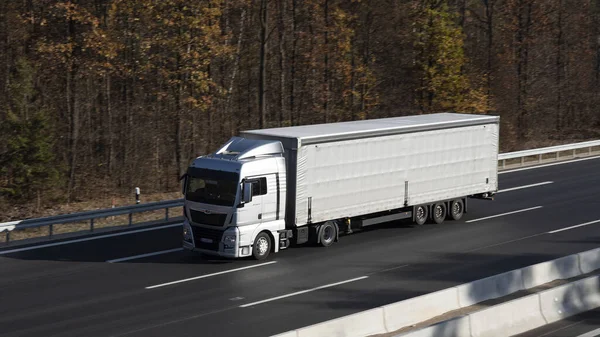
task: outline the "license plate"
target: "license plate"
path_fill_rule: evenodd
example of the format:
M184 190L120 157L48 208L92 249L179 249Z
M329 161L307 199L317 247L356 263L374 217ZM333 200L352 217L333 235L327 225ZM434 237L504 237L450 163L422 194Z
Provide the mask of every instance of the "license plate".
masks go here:
M213 240L205 238L201 238L201 240L200 238L201 242L208 243L213 243Z

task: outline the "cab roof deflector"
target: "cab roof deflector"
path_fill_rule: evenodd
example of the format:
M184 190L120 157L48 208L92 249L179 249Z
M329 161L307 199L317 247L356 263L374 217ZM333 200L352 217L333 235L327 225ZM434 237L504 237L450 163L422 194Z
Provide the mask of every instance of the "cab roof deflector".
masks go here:
M231 156L239 160L257 157L265 156L282 155L284 152L283 146L280 141L268 140L257 140L238 137L231 137L223 147L218 150L215 154L219 154L225 156Z

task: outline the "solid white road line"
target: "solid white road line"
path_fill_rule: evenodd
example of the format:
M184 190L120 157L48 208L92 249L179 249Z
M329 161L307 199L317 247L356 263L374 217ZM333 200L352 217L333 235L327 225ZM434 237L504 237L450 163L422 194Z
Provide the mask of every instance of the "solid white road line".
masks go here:
M368 276L363 276L357 278L330 284L310 289L276 297L271 298L259 301L246 304L239 306L242 308L250 307L256 305L281 299L298 295L326 288L333 287L339 285L357 281L368 278Z
M219 275L230 273L243 270L260 267L276 263L278 261L273 261L260 264L243 267L238 268L224 271L200 276L170 282L151 286L145 287L145 289L152 289L166 286L186 282L206 278Z
M499 171L498 174L500 174L516 172L527 170L535 169L552 166L559 165L568 164L583 161L596 159L600 159L600 156L593 156L595 157L590 157L572 160L568 160L560 162L541 165L528 167L514 169L503 171Z
M71 240L53 243L21 248L15 249L10 250L0 251L0 255L2 255L44 248L63 245L82 242L90 241L119 236L129 235L132 234L169 228L173 227L182 226L182 222L177 224L173 224L136 230L129 231L118 233L102 235L80 239Z
M469 220L465 222L468 223L480 221L489 219L518 213L529 211L541 208L544 206L537 206L535 207L529 208L515 211L509 212L491 216L486 217L477 219Z
M496 193L499 193L517 190L523 189L540 186L555 183L552 181L548 181L544 182L533 184L516 187L500 190Z
M150 253L133 256L110 260L105 261L109 263L114 263L131 260L143 258L153 256L165 254L182 251L184 249L182 248L178 248L174 249L166 250Z
M597 220L593 221L577 225L555 230L548 232L548 234L554 234L560 232L585 226L597 223L600 223L600 220Z
M600 335L600 329L596 329L596 330L591 331L587 333L577 336L578 337L594 337Z

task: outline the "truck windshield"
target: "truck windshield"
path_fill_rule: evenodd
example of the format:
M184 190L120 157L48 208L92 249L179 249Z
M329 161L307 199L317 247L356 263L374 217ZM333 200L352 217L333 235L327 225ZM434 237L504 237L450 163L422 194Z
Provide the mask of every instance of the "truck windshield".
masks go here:
M233 172L229 172L197 168L189 168L186 189L186 199L191 201L224 206L233 206L235 201L238 183L238 174Z

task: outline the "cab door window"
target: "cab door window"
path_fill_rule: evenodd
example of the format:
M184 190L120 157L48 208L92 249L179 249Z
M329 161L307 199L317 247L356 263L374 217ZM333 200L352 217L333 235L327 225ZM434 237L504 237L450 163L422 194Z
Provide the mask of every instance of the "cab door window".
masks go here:
M267 181L265 177L261 177L263 178L260 178L249 180L250 183L252 183L252 194L253 196L257 196L266 195L268 191L267 190Z

